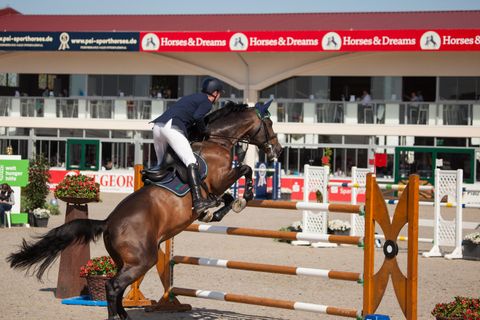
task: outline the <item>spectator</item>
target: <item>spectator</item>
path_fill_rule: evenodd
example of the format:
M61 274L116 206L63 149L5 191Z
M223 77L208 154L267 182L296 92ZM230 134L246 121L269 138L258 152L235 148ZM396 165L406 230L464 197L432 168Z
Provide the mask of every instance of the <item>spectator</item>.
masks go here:
M10 186L6 183L5 183L0 186L0 221L3 226L5 223L5 213L6 211L10 211L13 205L15 204L14 199L14 192Z
M373 124L373 116L372 99L368 91L364 90L362 94L362 95L359 107L359 121L360 119L359 123L366 123L367 121L366 116L368 112L366 110L370 109L372 116L372 122L368 122Z

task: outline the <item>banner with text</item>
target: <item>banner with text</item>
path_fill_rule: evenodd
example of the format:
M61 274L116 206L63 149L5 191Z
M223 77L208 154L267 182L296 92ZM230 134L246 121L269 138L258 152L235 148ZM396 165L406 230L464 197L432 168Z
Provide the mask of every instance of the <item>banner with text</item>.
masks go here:
M25 187L28 183L28 179L29 175L28 171L29 167L29 160L0 160L0 183L6 183L12 186L21 187Z
M286 52L327 51L338 51L342 52L350 51L480 51L480 30L386 30L326 31L256 31L234 32L140 32L140 51L167 52L227 52L231 51L240 52Z
M139 32L130 32L0 32L0 50L31 51L139 51Z

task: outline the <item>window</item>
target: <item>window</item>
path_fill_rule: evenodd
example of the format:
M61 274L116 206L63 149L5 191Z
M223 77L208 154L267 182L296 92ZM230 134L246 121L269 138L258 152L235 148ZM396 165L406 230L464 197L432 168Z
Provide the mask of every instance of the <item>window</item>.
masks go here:
M480 77L440 77L439 81L440 83L439 94L440 100L476 100L480 99Z
M260 91L260 98L268 98L272 95L276 98L301 99L328 99L328 77L315 76L313 77L293 77L279 82Z
M18 75L15 73L0 73L0 86L11 87L18 87Z
M38 88L41 89L48 89L53 90L55 81L56 75L43 74L39 74L38 77Z

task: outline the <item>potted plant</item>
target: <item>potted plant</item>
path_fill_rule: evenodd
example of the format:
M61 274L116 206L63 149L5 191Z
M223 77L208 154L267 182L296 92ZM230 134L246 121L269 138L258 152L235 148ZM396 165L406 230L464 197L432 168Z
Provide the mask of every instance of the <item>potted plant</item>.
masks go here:
M350 229L351 227L349 222L340 220L336 219L338 220L330 220L328 223L328 234L343 235L349 235Z
M469 234L465 236L463 242L462 240L463 254L463 258L467 260L480 260L480 232L475 232Z
M300 221L295 221L289 226L280 228L279 231L294 232L302 232L302 222ZM291 242L291 240L281 239L275 239L275 241L280 242L292 243Z
M109 279L115 276L117 272L117 268L115 262L111 257L107 256L102 256L90 259L85 265L81 266L80 271L80 277L86 278L87 282L87 286L92 299L92 300L96 300L105 301L106 299L105 282Z
M35 218L32 211L37 208L44 208L49 190L48 182L50 177L49 171L50 167L47 159L41 154L34 156L29 162L28 184L22 190L22 200L21 198L22 209L29 213L29 223L34 226L35 222Z
M35 227L47 227L49 218L50 216L50 212L48 209L44 208L37 208L33 210L34 224Z
M437 320L456 320L471 319L473 320L480 319L480 299L470 298L466 297L456 296L452 302L444 303L437 303L431 313Z
M95 182L94 177L91 177L81 174L77 175L67 175L57 186L54 191L55 197L68 203L81 204L95 201L99 201L99 184Z

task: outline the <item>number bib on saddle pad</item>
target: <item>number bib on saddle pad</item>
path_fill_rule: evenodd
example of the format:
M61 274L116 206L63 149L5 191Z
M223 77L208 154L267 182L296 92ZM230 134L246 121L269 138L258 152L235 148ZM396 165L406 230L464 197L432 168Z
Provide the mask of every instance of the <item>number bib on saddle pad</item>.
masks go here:
M183 164L181 165L176 165L175 170L169 171L163 179L159 181L152 181L146 176L144 180L145 185L152 184L166 189L170 191L176 195L182 197L186 195L190 191L190 187L187 181L186 168ZM202 181L206 178L208 171L208 167L205 160L200 156L198 154L194 153L195 156L199 165L199 173Z

